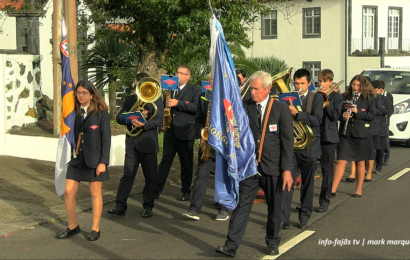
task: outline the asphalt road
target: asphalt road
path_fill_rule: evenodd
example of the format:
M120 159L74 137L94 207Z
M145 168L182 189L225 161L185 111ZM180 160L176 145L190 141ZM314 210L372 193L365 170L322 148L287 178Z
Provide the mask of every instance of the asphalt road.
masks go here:
M364 189L362 198L349 198L332 210L323 218L311 225L308 230L315 233L276 259L395 259L410 259L410 253L410 209L409 205L410 197L410 170L405 174L396 180L388 180L388 178L406 168L410 168L409 154L409 148L399 147L393 147L394 156L390 159L393 161L394 168L388 172L383 174ZM350 184L352 192L355 184Z
M105 212L114 206L114 202L104 205L101 223L101 238L95 242L86 241L91 225L91 210L78 214L78 221L82 229L82 233L67 240L58 240L53 237L58 232L64 230L67 224L64 219L59 222L32 228L7 237L0 238L0 259L149 259L225 259L214 251L215 247L223 244L226 237L228 222L213 221L217 211L212 205L213 191L213 179L211 178L207 195L200 221L190 221L182 219L181 214L188 210L189 203L175 200L180 194L178 185L171 185L166 188L154 209L154 217L147 219L141 218L142 206L142 195L132 196L129 201L129 209L125 217L111 216ZM314 213L307 229L316 232L279 257L279 259L369 259L410 258L410 245L367 245L368 240L410 240L408 233L410 223L408 219L410 195L408 188L410 184L410 172L395 181L388 181L387 178L402 169L410 166L409 155L410 149L402 147L394 147L392 151L391 164L382 175L373 175L373 182L366 184L361 198L356 199L349 196L354 192L354 184L342 182L338 190L337 196L332 200L330 210L326 213ZM237 259L260 259L264 257L265 244L264 239L266 216L266 204L254 204L243 243L237 252ZM282 230L280 234L284 243L301 233L300 229L296 228L297 215L294 209L291 219L291 230ZM335 239L359 240L359 245L329 246L319 245L319 239L335 241ZM315 196L314 207L318 207L317 201L321 180L315 181ZM297 205L298 192L296 190L293 201L293 207ZM366 245L360 246L364 238Z

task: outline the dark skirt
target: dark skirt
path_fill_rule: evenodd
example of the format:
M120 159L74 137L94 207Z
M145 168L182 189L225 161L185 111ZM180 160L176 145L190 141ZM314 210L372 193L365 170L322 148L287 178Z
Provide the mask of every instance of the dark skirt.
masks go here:
M380 136L378 135L374 136L372 136L373 146L373 147L375 150L379 150L380 148Z
M108 167L106 167L106 171L97 176L96 173L96 168L91 168L87 166L82 158L72 159L74 160L80 160L80 163L76 165L70 165L68 166L66 179L69 179L74 180L79 182L83 181L88 182L97 182L97 181L101 182L109 180Z
M357 138L342 136L340 136L340 141L337 146L337 160L356 161L371 160L375 160L375 153L373 147L373 141L371 137L363 139L357 139Z

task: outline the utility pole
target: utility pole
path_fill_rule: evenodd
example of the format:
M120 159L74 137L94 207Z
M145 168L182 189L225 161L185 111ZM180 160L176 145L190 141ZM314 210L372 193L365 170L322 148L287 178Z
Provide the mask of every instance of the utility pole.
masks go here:
M54 104L53 125L53 129L54 135L60 135L61 113L62 102L61 91L61 83L62 79L61 64L60 48L61 36L61 22L62 18L61 11L61 0L53 0L53 61L53 84L54 88L53 93L54 101L53 99Z
M70 65L72 77L75 85L78 81L78 63L77 52L78 54L77 47L77 24L76 13L77 15L76 6L76 0L64 0L65 17L67 22L67 28L68 48Z

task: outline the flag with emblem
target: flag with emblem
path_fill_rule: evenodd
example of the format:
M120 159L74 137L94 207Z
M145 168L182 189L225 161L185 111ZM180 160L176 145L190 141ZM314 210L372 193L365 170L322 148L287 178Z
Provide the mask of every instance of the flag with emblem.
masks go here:
M71 153L76 147L74 133L75 111L75 103L74 98L75 85L72 78L68 54L68 44L67 40L64 19L62 22L62 40L60 44L61 63L62 75L61 89L62 101L62 109L60 129L60 136L57 149L57 155L55 167L55 187L57 195L60 196L64 194L67 168L71 158Z
M239 182L248 177L257 174L254 138L249 126L249 122L248 117L244 109L239 90L233 61L225 40L221 24L213 14L210 21L211 39L210 57L212 70L214 77L214 82L212 94L212 103L210 116L209 137L209 144L217 151L216 155L215 180L215 200L226 207L231 210L235 209L237 205L239 197Z

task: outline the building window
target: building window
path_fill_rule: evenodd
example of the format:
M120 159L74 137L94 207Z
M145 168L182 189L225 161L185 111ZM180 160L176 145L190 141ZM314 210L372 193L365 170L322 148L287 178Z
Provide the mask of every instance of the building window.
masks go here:
M401 33L402 29L401 22L401 9L397 8L389 8L388 25L388 30L387 49L390 50L397 50L401 49L401 40L402 36Z
M261 24L262 30L261 39L277 39L277 12L276 10L272 10L269 15L262 15L261 18Z
M311 78L314 84L315 88L319 87L318 84L318 77L319 73L321 70L321 62L319 61L311 61L307 62L303 62L302 67L303 68L311 72Z
M363 51L368 50L376 50L377 42L377 34L376 36L377 28L377 8L375 7L371 7L363 6L363 32L362 47Z
M304 8L303 11L303 38L320 38L321 36L321 9L319 8Z

